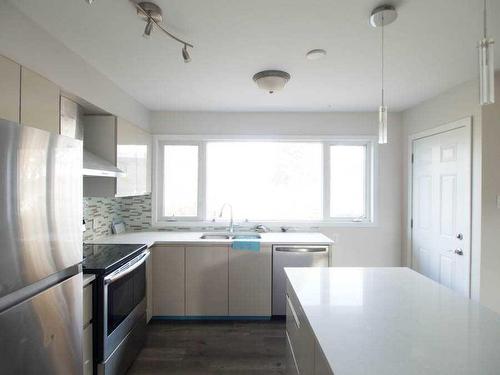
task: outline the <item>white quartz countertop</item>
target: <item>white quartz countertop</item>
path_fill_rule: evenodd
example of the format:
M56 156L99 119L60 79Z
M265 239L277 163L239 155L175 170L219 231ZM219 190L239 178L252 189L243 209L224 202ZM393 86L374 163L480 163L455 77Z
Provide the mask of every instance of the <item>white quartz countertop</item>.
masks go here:
M95 275L93 274L84 274L83 277L83 287L87 286L89 284L95 280Z
M311 327L335 375L359 375L363 374L406 375L438 374L445 375L500 374L500 315L454 292L407 268L287 268L286 273L304 311Z
M87 242L89 243L112 244L147 244L149 247L154 245L167 244L230 244L234 241L223 239L212 239L208 240L199 238L205 233L211 232L176 232L154 231L146 231L144 232L131 232L114 235ZM321 233L303 232L291 232L283 233L259 233L262 238L257 240L264 244L303 244L322 245L326 244L331 245L333 241Z

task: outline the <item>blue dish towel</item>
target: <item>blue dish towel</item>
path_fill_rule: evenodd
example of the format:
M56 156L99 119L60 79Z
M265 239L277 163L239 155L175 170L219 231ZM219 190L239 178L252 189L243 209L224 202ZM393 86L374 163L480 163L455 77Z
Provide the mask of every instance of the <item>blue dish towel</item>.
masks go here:
M235 250L242 250L258 252L260 251L260 242L258 241L244 240L237 240L233 241L232 245L232 249Z

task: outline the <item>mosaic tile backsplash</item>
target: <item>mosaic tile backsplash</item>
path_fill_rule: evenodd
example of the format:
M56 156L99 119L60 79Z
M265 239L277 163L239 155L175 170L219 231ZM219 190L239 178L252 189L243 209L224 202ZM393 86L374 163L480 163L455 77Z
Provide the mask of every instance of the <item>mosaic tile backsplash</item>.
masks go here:
M111 227L113 220L122 219L126 226L126 231L140 231L151 228L152 217L151 202L151 194L146 195L129 197L111 198L105 198L87 197L83 198L83 212L86 225L86 229L83 235L85 241L95 240L112 234Z

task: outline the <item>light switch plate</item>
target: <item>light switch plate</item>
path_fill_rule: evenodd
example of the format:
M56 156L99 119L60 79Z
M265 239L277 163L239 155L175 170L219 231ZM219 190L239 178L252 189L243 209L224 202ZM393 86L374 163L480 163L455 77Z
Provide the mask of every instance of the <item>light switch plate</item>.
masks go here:
M497 208L500 209L500 195L497 195L496 199L497 203Z

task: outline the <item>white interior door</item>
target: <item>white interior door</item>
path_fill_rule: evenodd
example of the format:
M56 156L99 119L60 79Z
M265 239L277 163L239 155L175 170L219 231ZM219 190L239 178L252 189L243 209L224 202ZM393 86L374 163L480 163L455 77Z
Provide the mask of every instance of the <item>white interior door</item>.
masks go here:
M470 292L470 275L471 179L471 163L470 126L463 126L454 129L417 139L413 141L412 206L413 221L412 230L412 265L415 270L448 287L468 297Z

